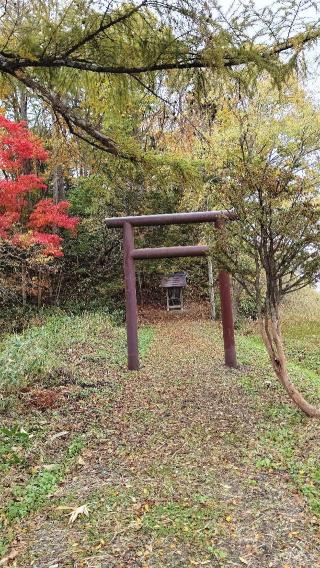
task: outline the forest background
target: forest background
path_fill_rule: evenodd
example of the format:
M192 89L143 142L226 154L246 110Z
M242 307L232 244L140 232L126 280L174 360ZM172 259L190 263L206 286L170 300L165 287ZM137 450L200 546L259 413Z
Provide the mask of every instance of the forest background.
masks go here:
M22 323L11 316L22 309L24 320L27 307L60 306L73 310L103 307L122 316L123 292L121 233L105 229L104 217L221 208L231 204L223 190L227 168L231 166L228 143L235 153L240 152L244 121L248 119L245 129L250 132L252 149L259 154L258 139L266 149L259 158L264 161L279 150L279 134L300 144L299 134L312 116L314 129L306 142L304 172L316 189L318 143L316 128L319 111L310 74L317 64L318 13L315 3L289 1L270 6L243 4L221 7L217 4L178 2L175 6L153 2L134 4L95 2L6 2L1 17L1 62L0 103L6 118L25 121L29 129L43 140L50 159L41 171L47 185L44 196L58 203L67 199L71 204L70 213L81 219L76 236L64 234L64 256L60 258L40 255L36 247L8 252L2 245L0 264L0 295L3 317L19 327ZM138 263L137 277L139 302L163 302L159 284L161 275L183 268L189 274L190 294L198 298L207 294L207 261L178 260ZM204 234L203 227L144 228L137 235L137 246L151 246L213 242L212 230ZM239 315L256 317L258 308L239 279L234 279L235 310ZM286 167L292 147L285 153L282 139L282 169ZM272 110L260 121L259 112L268 108ZM316 279L316 270L312 270L312 284ZM287 117L279 122L279 113Z

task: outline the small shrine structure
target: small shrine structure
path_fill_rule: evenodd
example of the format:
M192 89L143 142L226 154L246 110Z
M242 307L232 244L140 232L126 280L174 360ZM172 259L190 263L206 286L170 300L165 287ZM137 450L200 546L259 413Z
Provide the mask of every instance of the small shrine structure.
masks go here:
M187 280L186 273L182 272L175 272L170 276L162 278L160 286L166 290L166 299L167 311L176 310L183 311L183 293L185 286L186 288Z

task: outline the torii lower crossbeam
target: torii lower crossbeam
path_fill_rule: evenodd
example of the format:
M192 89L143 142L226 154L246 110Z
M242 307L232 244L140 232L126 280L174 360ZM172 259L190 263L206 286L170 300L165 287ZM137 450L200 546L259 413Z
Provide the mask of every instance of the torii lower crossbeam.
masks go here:
M124 268L126 301L126 322L127 332L128 370L139 370L138 339L138 328L136 286L135 261L142 259L167 258L194 256L205 256L209 251L209 247L204 245L192 246L183 246L137 249L134 246L134 237L133 226L141 226L214 222L217 229L222 227L225 220L235 220L234 213L227 211L207 211L199 212L124 217L105 219L106 227L123 227ZM221 303L221 315L223 330L225 362L228 367L237 367L234 333L234 329L230 275L224 269L219 272L219 287Z

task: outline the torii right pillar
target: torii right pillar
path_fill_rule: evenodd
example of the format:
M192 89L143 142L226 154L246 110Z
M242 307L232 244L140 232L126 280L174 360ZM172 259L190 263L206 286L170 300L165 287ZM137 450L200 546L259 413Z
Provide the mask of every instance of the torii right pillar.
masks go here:
M237 363L235 343L233 310L231 278L229 273L225 270L220 270L218 278L219 286L221 309L221 316L223 331L224 350L225 358L225 363L228 367L235 368L237 367ZM221 231L223 230L224 222L222 219L218 219L215 223L216 228Z

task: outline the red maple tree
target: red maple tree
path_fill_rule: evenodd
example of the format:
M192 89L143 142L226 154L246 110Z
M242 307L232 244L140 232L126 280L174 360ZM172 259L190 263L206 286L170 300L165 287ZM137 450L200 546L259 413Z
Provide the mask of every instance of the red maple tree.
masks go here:
M0 238L13 245L23 248L29 248L35 245L39 246L43 254L54 257L63 256L62 246L63 238L55 232L58 227L74 232L79 222L79 218L68 215L69 201L63 201L56 203L50 198L41 198L38 193L46 188L43 178L34 173L24 173L30 170L30 164L38 164L47 160L48 155L41 142L28 130L25 122L13 122L0 115L0 168L2 175L0 173Z

